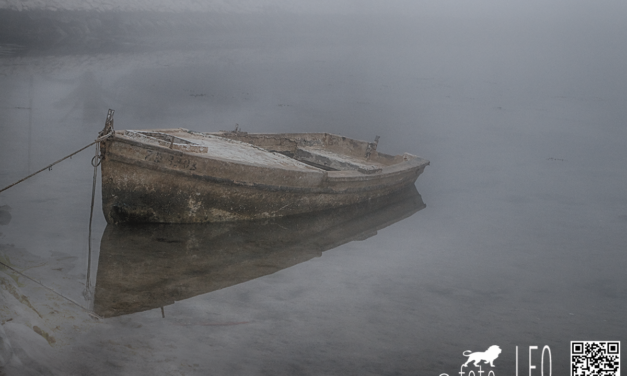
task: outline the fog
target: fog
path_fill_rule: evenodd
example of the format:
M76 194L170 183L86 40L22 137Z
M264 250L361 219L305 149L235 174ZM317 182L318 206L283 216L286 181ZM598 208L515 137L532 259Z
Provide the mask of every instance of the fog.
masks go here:
M103 126L108 108L115 109L115 129L184 128L200 131L241 129L250 132L327 132L370 141L380 135L379 150L391 154L413 153L432 161L411 191L387 207L263 223L126 229L104 223L98 177L91 239L88 235L93 170L91 148L0 194L0 374L13 375L368 375L459 375L464 351L481 352L496 344L503 350L493 364L481 363L484 373L505 374L540 374L543 347L550 348L552 375L568 374L572 341L627 341L626 319L627 169L627 95L626 2L617 1L280 1L80 2L56 0L0 2L0 189L92 142ZM543 373L549 375L547 353ZM464 372L480 370L471 364Z

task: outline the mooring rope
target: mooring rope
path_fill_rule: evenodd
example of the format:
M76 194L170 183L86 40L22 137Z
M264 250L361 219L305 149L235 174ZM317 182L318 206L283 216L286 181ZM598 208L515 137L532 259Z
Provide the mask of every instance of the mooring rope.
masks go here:
M105 125L105 129L99 133L99 137L89 144L59 160L16 182L0 190L2 192L18 184L43 171L65 160L95 144L96 144L95 155L90 162L94 168L91 203L88 239L88 267L86 279L86 289L83 294L86 301L91 300L90 280L91 258L91 237L93 212L95 197L95 193L97 178L97 169L101 162L102 158L100 154L100 143L114 134L113 125L113 115L114 111L110 109L107 116L107 120ZM97 319L103 319L93 311L84 307L75 301L46 286L40 282L26 275L1 261L0 265L9 269L36 283L46 289L56 294L84 310L91 316ZM101 135L108 130L107 134Z
M43 171L47 169L49 170L55 165L65 160L95 144L99 143L104 140L113 135L113 130L107 134L103 136L96 139L96 140L82 148L51 164L41 169L36 172L31 174L20 180L0 190L2 192L26 180Z
M86 276L86 287L83 295L86 301L91 300L91 284L90 280L91 262L91 241L92 225L93 213L95 197L95 193L97 182L97 170L102 158L100 154L99 142L96 146L95 155L92 159L91 163L94 168L93 182L92 187L91 205L90 212L89 224L88 237L88 264Z

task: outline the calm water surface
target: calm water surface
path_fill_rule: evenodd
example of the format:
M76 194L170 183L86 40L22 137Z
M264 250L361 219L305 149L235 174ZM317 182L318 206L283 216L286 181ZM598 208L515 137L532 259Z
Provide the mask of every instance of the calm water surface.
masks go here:
M410 197L399 198L394 207L353 213L346 217L314 217L249 225L120 229L105 225L97 192L90 255L88 233L92 179L91 148L0 195L0 262L0 286L0 359L6 375L425 375L456 374L464 361L463 350L482 351L495 344L503 350L492 369L496 375L515 374L517 346L519 374L528 374L530 361L539 375L542 347L550 346L553 375L567 375L571 340L620 340L627 346L627 195L627 106L627 83L624 26L545 21L535 23L426 19L385 24L374 30L354 20L342 27L310 33L296 28L287 32L199 38L178 46L145 47L142 52L74 53L36 52L0 58L0 184L1 188L91 142L102 128L108 107L115 109L116 129L183 127L199 131L242 129L251 132L329 132L369 141L380 135L379 150L393 154L409 152L432 160ZM528 346L538 346L530 359Z

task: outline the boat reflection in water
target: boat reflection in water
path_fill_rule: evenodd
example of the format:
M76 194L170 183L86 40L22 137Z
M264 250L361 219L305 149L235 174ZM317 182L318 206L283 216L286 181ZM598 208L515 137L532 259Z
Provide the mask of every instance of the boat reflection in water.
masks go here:
M412 185L406 189L393 195L363 204L296 217L286 217L263 221L252 221L210 224L151 224L128 226L108 225L102 237L94 299L94 311L102 317L113 317L158 308L182 300L264 276L320 256L325 251L354 240L363 240L375 235L377 231L414 214L425 207L416 187Z

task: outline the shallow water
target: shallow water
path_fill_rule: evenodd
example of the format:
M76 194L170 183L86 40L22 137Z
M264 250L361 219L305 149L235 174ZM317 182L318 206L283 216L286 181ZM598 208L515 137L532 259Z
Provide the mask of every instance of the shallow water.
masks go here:
M568 373L570 340L627 340L627 252L627 183L626 74L627 53L619 48L625 26L582 27L578 22L537 21L531 28L526 21L504 22L429 18L371 29L358 23L310 32L297 27L284 33L222 35L219 40L200 38L174 46L131 52L41 54L34 52L0 58L0 188L90 143L103 126L107 108L115 108L116 129L183 127L199 131L242 129L251 132L330 132L369 141L380 135L379 150L392 154L411 152L432 161L416 184L426 208L368 228L335 242L321 234L310 243L294 243L293 221L262 224L260 228L216 226L180 233L113 229L104 222L97 192L90 255L88 233L92 179L92 148L0 194L0 261L23 274L4 267L0 270L0 357L7 375L69 374L172 375L218 374L453 375L466 360L463 350L482 351L495 344L503 350L492 369L496 375L516 373L516 346L519 374L527 374L530 360L539 375L542 347L550 347L553 375ZM172 279L166 271L178 243L193 270L176 263ZM207 280L205 265L222 278L214 289ZM345 231L331 219L311 218L302 226L311 231L314 219ZM196 262L192 250L219 244ZM132 278L143 273L150 288L133 285ZM117 297L117 311L101 303ZM150 259L153 248L167 258ZM379 223L371 213L358 218ZM538 346L529 361L529 346Z

